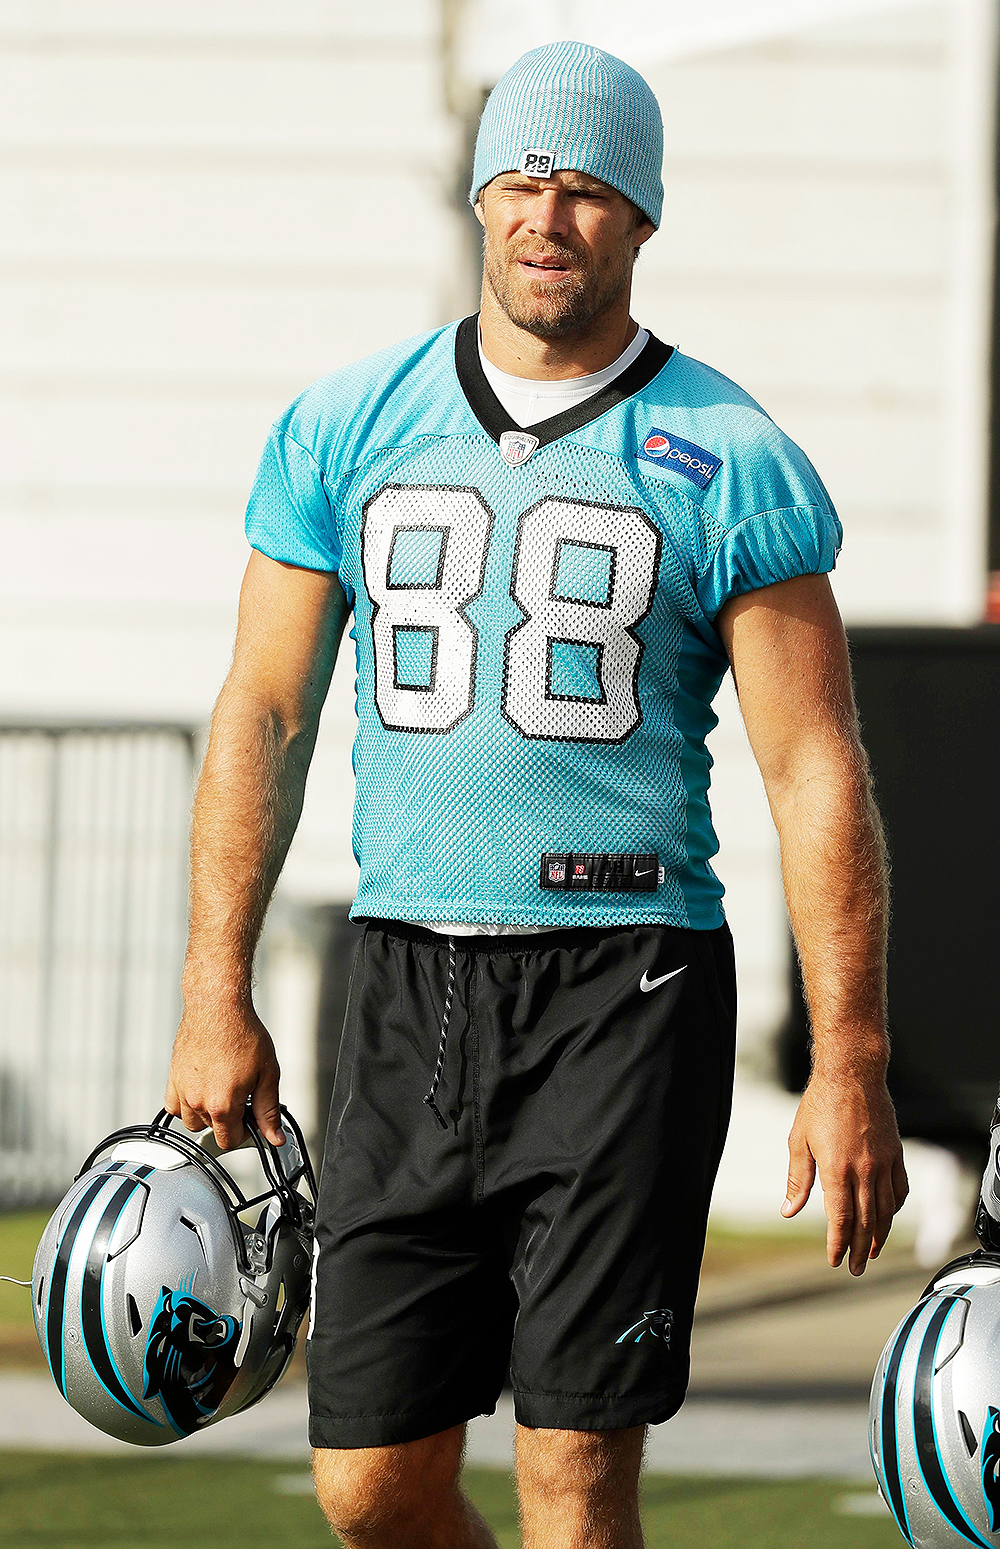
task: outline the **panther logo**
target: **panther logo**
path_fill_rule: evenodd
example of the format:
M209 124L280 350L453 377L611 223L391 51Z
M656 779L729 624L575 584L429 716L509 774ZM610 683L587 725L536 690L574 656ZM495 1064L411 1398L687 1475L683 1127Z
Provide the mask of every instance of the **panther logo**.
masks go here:
M159 1397L171 1425L182 1435L190 1434L209 1419L221 1405L236 1375L234 1359L242 1325L232 1316L218 1314L201 1300L163 1286L150 1323L145 1352L144 1399Z
M673 1312L669 1309L654 1309L643 1314L642 1318L625 1331L615 1342L619 1344L627 1341L638 1344L647 1334L660 1340L666 1345L670 1346L673 1321Z
M981 1472L983 1495L988 1510L990 1531L995 1533L1000 1523L1000 1409L989 1406L986 1427L983 1435L981 1457Z

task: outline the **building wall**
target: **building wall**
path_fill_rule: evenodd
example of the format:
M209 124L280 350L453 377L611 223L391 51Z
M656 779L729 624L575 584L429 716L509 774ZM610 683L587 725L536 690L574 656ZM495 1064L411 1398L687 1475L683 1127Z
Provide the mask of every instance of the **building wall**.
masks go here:
M267 426L290 398L327 369L451 316L453 140L442 103L439 6L432 0L387 0L375 7L293 0L277 4L190 0L166 8L109 0L2 2L0 6L0 350L0 542L7 560L0 575L0 716L112 716L205 721L228 661L238 583L245 559L241 513Z
M982 461L986 395L969 409L970 377L984 385L986 368L991 67L984 8L937 4L846 23L649 70L664 110L669 194L666 219L640 270L638 302L682 344L745 384L815 459L845 520L846 540L836 584L850 622L970 622L983 616L983 485L962 480ZM978 326L978 357L958 358L964 317L971 314ZM966 414L956 436L952 422L956 399ZM979 252L968 251L974 226L982 238Z

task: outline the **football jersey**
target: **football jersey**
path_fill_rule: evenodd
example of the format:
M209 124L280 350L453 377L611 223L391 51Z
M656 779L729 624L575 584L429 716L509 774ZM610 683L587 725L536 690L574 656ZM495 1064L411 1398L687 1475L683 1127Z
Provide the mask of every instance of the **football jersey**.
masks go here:
M477 318L472 317L388 349L321 379L296 400L271 429L248 506L247 535L252 546L281 562L337 573L353 610L356 674L354 851L361 872L353 917L559 926L659 922L710 930L722 923L722 887L710 864L717 849L708 800L712 703L729 662L714 622L727 599L791 577L833 569L842 532L828 496L809 461L748 395L725 377L651 337L631 365L595 396L525 431L515 426L490 388L479 359Z

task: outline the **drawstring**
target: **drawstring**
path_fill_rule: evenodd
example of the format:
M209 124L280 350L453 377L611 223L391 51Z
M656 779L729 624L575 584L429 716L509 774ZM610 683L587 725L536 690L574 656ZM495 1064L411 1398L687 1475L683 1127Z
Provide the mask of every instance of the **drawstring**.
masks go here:
M456 969L456 951L454 937L448 936L449 950L447 987L440 1031L436 1068L428 1091L422 1101L432 1110L443 1130L448 1128L447 1121L439 1110L435 1100L444 1068L448 1029L451 1015Z

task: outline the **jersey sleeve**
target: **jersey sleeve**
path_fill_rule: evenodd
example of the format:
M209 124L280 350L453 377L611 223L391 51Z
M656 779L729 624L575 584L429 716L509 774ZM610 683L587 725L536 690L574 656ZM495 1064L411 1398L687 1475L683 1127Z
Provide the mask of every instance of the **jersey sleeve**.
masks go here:
M337 571L341 561L341 543L321 468L310 452L279 426L273 426L263 452L247 508L245 528L249 544L271 558L300 567L324 571Z
M767 511L745 517L724 533L699 578L697 588L699 603L707 618L714 619L724 604L731 598L802 575L827 573L834 568L842 540L842 526L832 509L819 505L805 505Z

